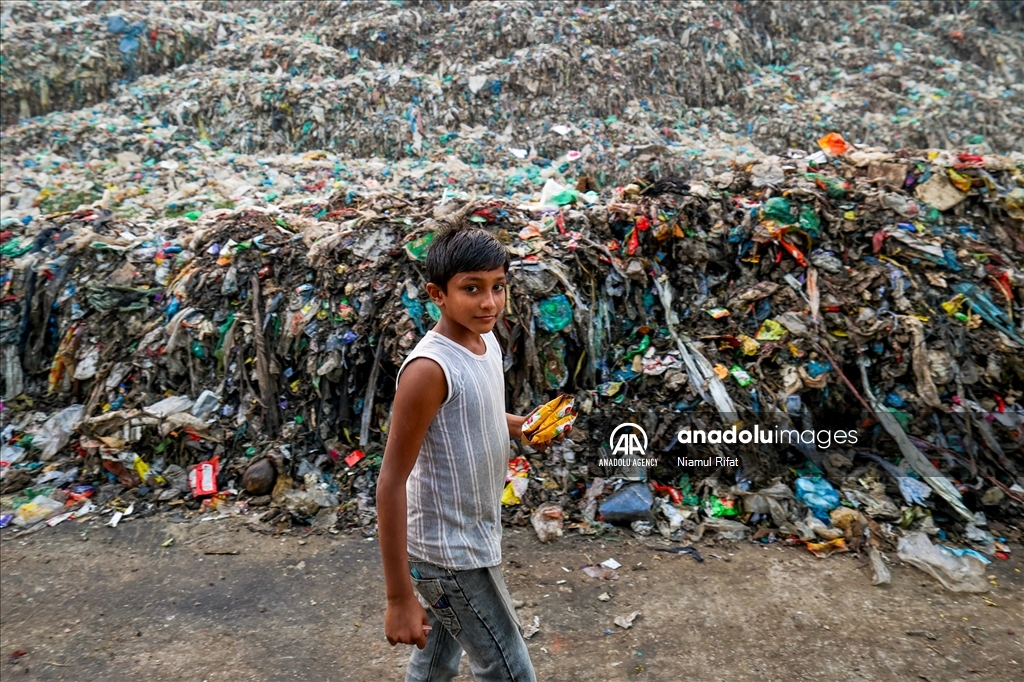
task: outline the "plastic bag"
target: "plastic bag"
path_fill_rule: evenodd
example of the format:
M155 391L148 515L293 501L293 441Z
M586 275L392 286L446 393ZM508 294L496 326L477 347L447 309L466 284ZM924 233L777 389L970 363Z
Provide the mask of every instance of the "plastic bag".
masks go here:
M707 531L715 531L719 533L721 539L734 540L742 540L750 529L742 523L722 518L710 518L705 520L701 526Z
M727 499L721 499L713 495L705 501L705 508L709 516L717 518L724 517L733 517L738 516L739 512L735 504L735 500Z
M651 508L654 502L653 497L647 485L642 483L636 483L625 486L611 495L600 504L599 512L605 522L612 523L630 523L637 520L651 520Z
M836 553L844 553L848 551L844 538L837 538L820 543L806 542L806 548L819 558L826 558Z
M19 507L12 523L20 527L27 527L47 519L61 511L64 508L63 504L45 495L38 495L29 502Z
M328 507L335 507L339 504L336 496L319 488L310 491L296 490L290 490L285 496L285 504L288 510L294 515L304 517L315 517L321 508Z
M528 462L525 458L519 457L510 461L508 465L508 473L506 479L507 482L502 495L501 501L503 505L511 505L520 504L522 496L526 493L529 485L529 474L530 466Z
M873 547L868 547L868 553L873 573L872 584L878 586L884 584L889 584L891 581L891 574L885 563L881 552Z
M191 408L191 414L196 417L201 419L206 418L212 412L218 409L220 405L219 397L212 391L208 390L204 390L199 396Z
M564 512L561 506L553 503L543 503L534 512L531 518L532 524L537 534L538 538L541 542L548 542L556 537L562 537L562 528L564 517Z
M795 482L796 496L799 501L812 510L817 517L823 520L828 518L827 512L839 506L840 500L839 494L827 480L820 478L815 480L807 477L800 477Z
M242 486L252 495L260 496L270 494L276 481L277 473L272 461L268 458L263 458L249 465L243 475L242 480Z
M665 498L659 498L659 505L662 512L668 520L670 530L674 531L680 528L685 518L682 513Z
M842 529L830 527L811 514L808 515L804 522L808 528L814 532L819 537L826 540L835 540L844 537L845 533Z
M780 482L756 492L743 493L743 505L745 511L756 514L770 514L773 522L780 528L787 523L789 516L784 505L785 501L794 499L793 493L786 485Z
M0 460L9 466L23 459L27 449L13 445L3 445L0 451Z
M173 414L189 410L193 406L193 401L186 396L171 396L144 408L143 411L153 416L161 418L165 418Z
M41 449L40 459L44 461L51 459L67 445L74 430L82 418L84 411L84 406L79 404L67 407L51 417L44 423L39 432L33 439L33 444Z
M545 183L542 189L541 196L541 204L545 206L559 206L576 201L578 195L576 191L570 188L562 186L554 180L549 178Z
M573 319L573 309L565 293L557 295L540 301L537 305L537 318L539 326L546 331L555 333L563 330L571 324Z
M840 134L836 132L831 132L819 139L818 143L821 149L832 155L837 156L844 154L852 148Z
M784 225L794 224L797 220L792 211L792 206L789 200L784 197L772 197L766 201L761 210L762 218L773 220Z
M737 521L731 521L726 518L709 518L702 524L710 530L717 530L720 532L745 532L751 529Z
M926 534L914 531L901 538L898 545L898 555L901 560L928 573L948 589L955 592L988 592L988 587L984 575L984 564L969 556L959 557L938 546L934 546Z

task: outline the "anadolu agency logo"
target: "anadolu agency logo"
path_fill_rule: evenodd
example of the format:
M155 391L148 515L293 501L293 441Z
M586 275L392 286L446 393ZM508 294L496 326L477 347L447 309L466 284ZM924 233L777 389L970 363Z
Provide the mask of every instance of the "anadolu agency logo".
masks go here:
M657 459L645 457L649 443L648 436L642 427L634 423L620 423L613 430L609 438L609 444L611 448L611 458L600 458L599 466L652 467L657 465Z

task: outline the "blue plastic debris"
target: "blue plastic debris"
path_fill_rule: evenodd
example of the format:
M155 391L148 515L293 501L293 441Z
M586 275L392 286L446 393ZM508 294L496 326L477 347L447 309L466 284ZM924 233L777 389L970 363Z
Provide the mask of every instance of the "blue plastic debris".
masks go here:
M557 295L540 301L537 306L537 320L539 325L543 330L554 333L562 331L571 324L573 317L572 307L565 293Z
M807 369L807 373L811 378L815 378L823 374L831 371L832 367L830 363L816 360L812 360L808 362Z
M612 523L630 523L637 520L650 520L653 497L646 483L633 483L625 486L611 495L600 504L599 512L605 522Z
M827 480L820 478L798 477L795 482L796 494L797 499L811 510L815 516L824 521L829 521L828 512L838 507L840 503L839 493L835 489Z
M902 408L906 407L906 403L897 393L893 392L886 393L885 403L891 407L896 408Z

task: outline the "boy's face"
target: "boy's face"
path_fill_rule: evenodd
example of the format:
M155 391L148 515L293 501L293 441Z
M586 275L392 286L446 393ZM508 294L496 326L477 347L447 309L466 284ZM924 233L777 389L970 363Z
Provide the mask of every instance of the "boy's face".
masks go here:
M488 271L459 272L449 280L446 293L434 284L427 284L427 291L433 301L450 321L478 334L486 334L492 330L498 317L505 307L507 278L504 269L500 268Z

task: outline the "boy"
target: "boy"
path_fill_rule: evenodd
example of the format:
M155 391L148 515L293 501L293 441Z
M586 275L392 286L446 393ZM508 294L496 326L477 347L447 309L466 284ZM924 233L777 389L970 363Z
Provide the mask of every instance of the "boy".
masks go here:
M377 487L378 526L387 596L385 631L389 643L415 644L405 682L447 681L457 675L462 651L466 651L473 675L480 681L535 682L536 678L519 623L501 573L501 532L500 501L510 453L509 438L520 438L524 418L505 413L502 353L492 329L505 306L509 253L494 236L478 228L456 228L443 230L431 244L426 263L428 293L441 312L441 319L418 344L399 369L392 421Z

